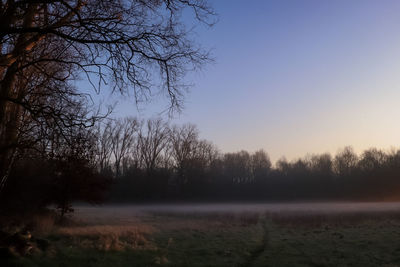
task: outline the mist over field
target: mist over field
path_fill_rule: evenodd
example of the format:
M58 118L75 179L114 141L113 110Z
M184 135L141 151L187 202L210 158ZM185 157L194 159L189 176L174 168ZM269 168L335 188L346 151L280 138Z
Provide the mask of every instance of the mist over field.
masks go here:
M400 212L400 202L309 202L299 203L296 202L292 203L200 203L156 204L142 204L132 205L128 204L122 205L107 205L95 207L89 206L77 206L75 212L74 216L81 219L89 220L93 222L98 219L107 221L107 219L114 220L139 216L144 214L159 213L194 214L215 213L234 213L238 214L243 213L274 214L286 215L297 214L304 216L310 215L349 214L355 215L364 214L374 214L379 216L379 213L386 214L391 213L395 214Z

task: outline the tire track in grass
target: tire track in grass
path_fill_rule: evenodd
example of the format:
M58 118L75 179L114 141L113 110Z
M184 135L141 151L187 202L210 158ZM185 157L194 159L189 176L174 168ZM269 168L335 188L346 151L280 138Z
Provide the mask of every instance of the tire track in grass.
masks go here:
M266 219L264 218L260 218L260 222L262 229L262 237L261 244L254 249L250 254L246 261L240 266L244 267L248 267L253 266L256 260L260 257L263 252L267 250L269 242L269 234Z

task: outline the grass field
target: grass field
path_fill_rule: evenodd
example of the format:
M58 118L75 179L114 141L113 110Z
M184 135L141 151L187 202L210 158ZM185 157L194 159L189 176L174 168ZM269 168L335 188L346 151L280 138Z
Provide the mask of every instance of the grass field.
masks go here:
M74 215L72 224L64 227L49 226L36 234L51 241L51 246L46 251L22 258L6 261L0 266L81 266L265 266L400 266L400 203L391 203L379 204L375 203L357 204L342 203L340 204L287 204L197 205L163 206L136 206L80 207Z

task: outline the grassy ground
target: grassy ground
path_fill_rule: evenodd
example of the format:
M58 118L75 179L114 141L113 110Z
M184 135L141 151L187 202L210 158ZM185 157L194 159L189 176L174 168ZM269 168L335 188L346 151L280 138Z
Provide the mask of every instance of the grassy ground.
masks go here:
M224 212L154 211L128 213L123 209L111 209L106 212L102 209L84 209L77 213L75 219L78 223L64 227L55 227L39 234L51 241L51 247L44 252L36 253L31 256L0 262L0 266L177 266L400 266L400 221L398 212L375 212L327 213L314 212L310 213L298 212Z

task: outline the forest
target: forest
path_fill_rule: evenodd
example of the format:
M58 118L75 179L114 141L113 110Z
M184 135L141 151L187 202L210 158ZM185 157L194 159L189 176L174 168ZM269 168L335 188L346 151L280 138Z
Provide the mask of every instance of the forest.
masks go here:
M37 209L50 205L57 205L62 215L73 210L72 204L77 202L102 203L200 201L204 202L281 201L386 201L398 199L400 187L400 150L393 150L388 152L374 148L366 150L360 155L356 154L351 147L345 147L333 156L329 154L309 155L296 160L288 161L283 158L272 164L266 151L260 150L250 153L244 150L234 153L222 153L212 142L202 139L196 126L192 124L172 125L160 118L144 120L130 117L119 119L105 119L91 127L74 127L70 140L65 140L55 133L49 138L45 138L19 160L17 167L10 174L10 181L3 190L1 203L12 203L12 208Z

